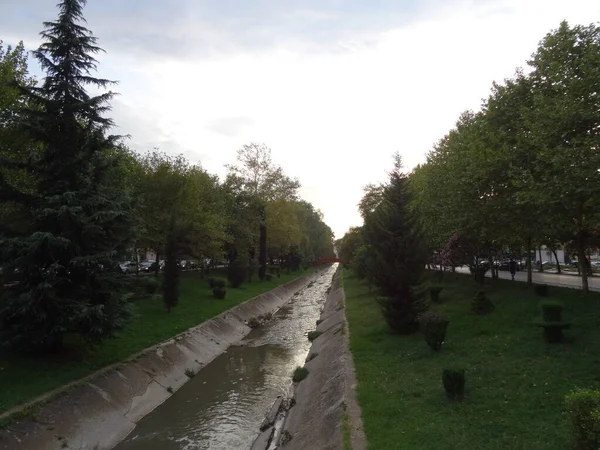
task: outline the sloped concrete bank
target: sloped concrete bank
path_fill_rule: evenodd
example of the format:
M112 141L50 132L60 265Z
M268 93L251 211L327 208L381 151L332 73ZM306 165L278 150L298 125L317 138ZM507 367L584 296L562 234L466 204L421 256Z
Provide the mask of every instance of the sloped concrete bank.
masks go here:
M135 427L136 423L162 403L190 379L196 373L218 356L226 351L228 347L241 341L252 329L246 324L251 318L274 312L290 300L292 296L316 277L312 274L296 279L237 306L171 339L146 350L124 362L101 371L75 383L41 407L34 417L23 420L0 431L0 449L13 450L54 450L62 449L99 450L110 449L127 436Z
M269 422L273 425L269 428L261 427L262 433L254 444L253 450L281 449L292 450L303 450L308 449L331 450L345 449L362 450L367 448L360 416L360 410L355 397L356 380L353 361L349 349L349 334L344 312L345 298L342 282L342 273L339 269L335 276L321 315L316 331L322 333L313 342L305 366L309 371L308 376L296 385L293 397L287 402L276 402L272 409L278 408L279 420L273 420L273 409L269 413L264 425Z

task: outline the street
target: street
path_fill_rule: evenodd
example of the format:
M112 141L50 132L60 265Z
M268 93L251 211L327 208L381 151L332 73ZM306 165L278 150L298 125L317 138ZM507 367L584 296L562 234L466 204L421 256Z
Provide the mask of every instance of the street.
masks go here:
M542 273L534 271L532 274L533 282L537 284L544 284L556 286L573 288L577 289L581 289L581 278L578 276L553 273ZM589 277L588 280L590 291L596 291L600 292L600 277L595 276L593 277ZM518 271L515 276L515 281L526 282L527 280L527 271ZM511 280L511 274L507 271L499 271L499 278ZM462 267L455 270L460 273L469 274L469 269L466 267ZM486 277L491 277L491 271L487 271Z

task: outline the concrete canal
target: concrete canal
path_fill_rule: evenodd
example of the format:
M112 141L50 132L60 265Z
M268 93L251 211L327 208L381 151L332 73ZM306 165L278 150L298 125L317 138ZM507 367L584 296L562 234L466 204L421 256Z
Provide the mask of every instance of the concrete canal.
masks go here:
M210 449L218 450L249 449L259 432L260 425L266 413L278 396L289 396L292 385L291 377L295 367L303 365L310 347L306 334L314 329L338 264L319 273L311 283L300 291L266 323L261 327L253 330L239 345L233 346L201 370L164 403L140 421L130 435L114 449L119 450L191 450Z

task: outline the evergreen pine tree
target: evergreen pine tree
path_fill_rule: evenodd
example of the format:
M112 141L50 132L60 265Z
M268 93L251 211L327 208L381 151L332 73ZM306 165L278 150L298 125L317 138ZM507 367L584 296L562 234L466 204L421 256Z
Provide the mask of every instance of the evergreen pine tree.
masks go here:
M91 97L85 89L89 84L104 89L112 82L91 76L96 67L95 54L101 51L91 32L81 25L85 0L63 0L58 4L59 14L57 21L44 23L45 29L41 34L45 42L33 53L47 75L40 86L21 87L26 105L32 105L25 113L24 130L36 143L36 152L27 158L15 161L5 159L1 163L16 165L26 169L36 181L34 189L25 191L0 178L0 200L26 206L31 214L29 227L0 236L0 262L6 274L19 270L19 283L0 292L0 340L5 346L39 350L56 350L61 349L64 335L68 333L78 334L89 340L97 341L109 336L124 325L129 315L129 302L121 292L119 278L113 269L115 252L123 250L129 241L131 226L130 202L125 192L117 186L109 186L106 178L118 164L117 137L106 135L113 122L102 115L111 108L108 103L114 94L110 92Z
M382 298L380 302L385 320L395 332L406 334L418 331L418 316L427 310L426 290L420 285L426 262L426 252L423 246L424 242L417 221L409 210L410 195L408 184L408 178L402 171L401 158L396 154L395 166L385 187L382 201L373 212L366 216L363 231L364 240L370 253L370 269L368 273L369 280L378 288Z

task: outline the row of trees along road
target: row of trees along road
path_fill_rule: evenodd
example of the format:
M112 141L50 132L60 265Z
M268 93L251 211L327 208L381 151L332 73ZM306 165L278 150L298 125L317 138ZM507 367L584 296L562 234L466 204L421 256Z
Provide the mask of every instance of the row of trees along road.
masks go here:
M367 186L359 207L364 220L364 226L353 228L336 243L341 257L383 294L384 313L389 324L399 332L412 332L415 326L414 317L423 310L419 276L426 261L442 263L447 266L468 265L474 273L487 270L478 263L483 259L528 255L528 283L532 282L531 252L542 245L555 250L559 248L576 257L579 263L583 290L588 293L588 276L592 272L586 255L600 247L600 28L596 25L572 26L565 22L545 36L528 62L527 70L517 70L514 76L494 85L478 112L467 111L460 115L455 127L434 145L425 162L406 175L402 174L398 159L387 183ZM404 189L404 195L393 192Z
M104 116L110 109L112 81L92 76L96 68L95 54L101 51L93 34L82 25L85 0L61 0L58 20L44 23L43 44L33 54L46 75L40 81L29 75L25 47L0 45L0 262L2 281L0 285L0 341L5 348L44 351L61 349L65 335L74 334L96 343L126 326L131 314L127 279L119 273L117 262L145 249L156 251L158 259L167 258L165 298L168 309L176 304L178 260L186 258L228 260L236 263L250 277L261 262L260 276L264 276L266 261L276 259L295 263L333 255L333 234L319 211L298 197L299 182L286 176L281 168L272 163L270 148L256 143L242 147L224 182L181 156L170 156L156 149L141 156L127 148L122 137L110 135L114 123ZM102 93L94 96L88 92L89 85Z

